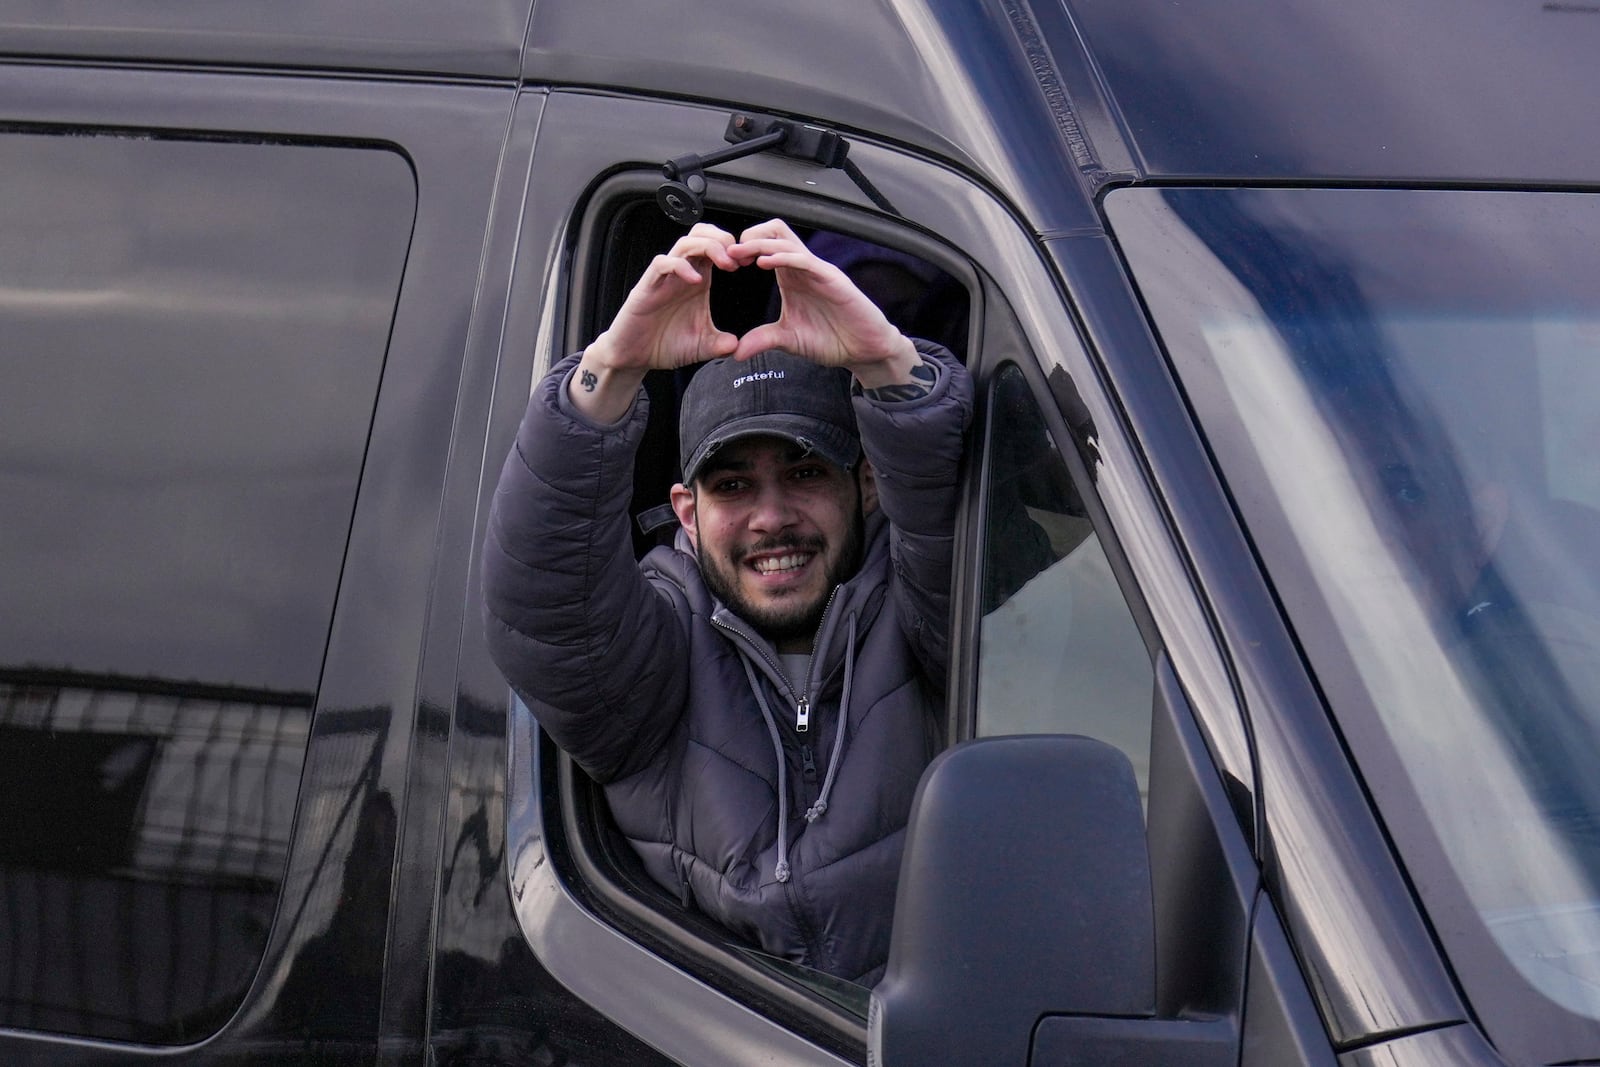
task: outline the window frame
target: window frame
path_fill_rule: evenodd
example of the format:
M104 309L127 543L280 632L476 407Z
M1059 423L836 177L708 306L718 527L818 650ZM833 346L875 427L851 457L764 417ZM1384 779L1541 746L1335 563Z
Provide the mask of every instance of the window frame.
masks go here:
M1030 373L1033 362L1009 355L990 368L980 402L986 419L982 438L974 441L973 460L981 484L978 502L973 509L972 568L976 582L969 633L974 652L970 730L960 738L999 736L1006 732L984 727L979 697L982 679L987 620L1035 579L1043 576L1093 539L1106 560L1123 611L1137 632L1148 669L1141 686L1144 718L1142 750L1137 753L1124 750L1136 768L1142 791L1148 796L1151 749L1151 711L1156 694L1156 661L1162 649L1150 612L1132 579L1127 560L1109 529L1085 456L1094 454L1092 435L1082 426L1069 428L1060 407L1073 405L1075 399L1052 397L1043 401L1038 390L1040 375ZM1015 368L1023 392L1033 405L1083 511L1089 530L1066 555L1052 559L992 608L986 606L991 508L1000 467L992 461L1000 427L994 420L995 401L1009 370ZM1063 716L1048 729L1026 729L1008 732L1037 733L1078 733L1096 737L1092 730L1072 728L1081 723L1072 716ZM1110 737L1099 738L1116 747L1122 746Z
M919 255L953 275L969 295L967 343L976 392L967 458L960 476L956 559L952 574L952 655L947 678L951 695L944 725L948 744L974 738L985 513L989 497L989 404L997 374L1007 366L1017 366L1078 491L1153 667L1161 647L1152 615L1141 595L1083 460L1083 436L1069 429L1059 405L997 286L949 246L936 243L908 226L781 188L718 180L705 195L708 211L743 213L754 219L779 216L799 225L836 230ZM806 1039L857 1062L865 1061L866 1021L791 978L742 956L735 946L717 940L718 928L706 917L684 911L627 856L605 810L603 791L542 734L536 755L543 804L559 810L559 820L546 820L546 842L565 882L604 924ZM618 219L641 204L655 211L653 196L660 179L653 172L623 171L602 178L578 209L568 277L563 291L565 340L551 361L586 344L616 309L604 306L603 293L620 303L633 279L608 276ZM635 498L632 510L642 512L651 502Z
M962 514L958 527L958 546L952 614L952 667L948 732L952 741L978 737L977 679L981 655L984 564L988 550L987 516L994 490L989 454L992 434L991 402L999 375L1009 366L1017 367L1086 509L1094 536L1098 537L1124 601L1141 636L1153 666L1164 647L1152 610L1141 590L1100 495L1097 482L1091 478L1083 455L1096 451L1081 427L1069 427L1061 406L1082 405L1076 384L1063 375L1063 397L1056 397L1009 304L992 281L985 279L984 303L988 311L981 340L974 341L972 368L976 390L976 401Z
M544 803L559 809L560 837L550 832L546 841L567 882L603 922L793 1032L852 1062L866 1062L865 994L861 1014L854 1014L801 982L742 955L735 946L718 942L715 922L694 912L673 912L677 902L616 851L621 839L610 829L602 791L542 734L538 754ZM915 254L951 274L969 293L967 345L974 346L982 305L976 270L952 250L903 225L784 189L718 181L705 196L708 211L747 214L753 221L778 216L798 225L835 230ZM608 255L615 250L613 227L626 212L644 203L655 211L654 192L661 180L655 173L635 171L604 178L580 210L566 302L566 352L581 349L616 309L603 307L600 295L610 292L620 301L633 279L608 277ZM636 513L650 506L650 501L634 499ZM963 473L962 500L969 496Z

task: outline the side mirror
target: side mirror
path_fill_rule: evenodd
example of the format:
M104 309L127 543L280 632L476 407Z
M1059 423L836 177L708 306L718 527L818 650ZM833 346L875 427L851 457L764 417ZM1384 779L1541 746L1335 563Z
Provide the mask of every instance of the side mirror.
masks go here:
M925 774L914 802L900 880L890 954L885 977L872 993L868 1042L872 1067L907 1067L925 1064L1028 1064L1036 1030L1048 1016L1092 1016L1107 1020L1150 1019L1155 1005L1154 913L1142 807L1131 765L1122 752L1101 742L1073 735L991 738L958 745L940 755Z

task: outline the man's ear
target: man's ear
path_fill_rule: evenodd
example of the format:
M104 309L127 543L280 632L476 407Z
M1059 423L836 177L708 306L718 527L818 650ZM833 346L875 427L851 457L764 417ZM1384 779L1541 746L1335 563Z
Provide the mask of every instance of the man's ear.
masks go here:
M862 513L866 515L874 514L878 507L878 495L874 472L870 461L863 455L857 467L857 480L860 493Z
M697 530L696 498L693 490L680 483L675 483L670 490L670 502L680 524L688 535L692 544L698 551Z

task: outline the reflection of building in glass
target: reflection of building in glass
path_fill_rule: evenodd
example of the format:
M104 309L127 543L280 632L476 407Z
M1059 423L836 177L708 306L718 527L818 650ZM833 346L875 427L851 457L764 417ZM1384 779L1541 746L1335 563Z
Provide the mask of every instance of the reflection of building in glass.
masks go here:
M487 906L503 911L506 923L511 923L510 898L499 888L505 850L505 809L506 713L503 707L485 707L467 699L458 706L450 772L452 802L468 813L451 821L462 826L454 840L446 842L441 893L444 908L459 907L463 913ZM494 963L504 951L504 927L486 924L452 930L455 940L449 947L486 963Z
M363 1041L376 1031L379 1021L394 852L399 819L393 798L378 787L378 774L391 717L384 707L323 711L318 718L318 740L305 776L309 782L301 797L299 862L287 872L279 925L287 934L283 958L292 961L288 968L275 971L270 980L275 986L260 999L271 1004L289 1040Z
M0 783L0 838L7 842L0 868L0 939L7 947L0 970L0 1025L162 1043L194 1040L214 1031L241 1000L261 959L284 874L311 714L311 694L251 692L88 678L22 684L0 681L0 743L8 768Z

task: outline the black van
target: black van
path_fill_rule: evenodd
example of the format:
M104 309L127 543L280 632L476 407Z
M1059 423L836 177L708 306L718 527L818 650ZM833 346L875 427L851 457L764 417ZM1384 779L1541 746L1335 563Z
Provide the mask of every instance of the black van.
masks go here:
M1537 0L1213 0L706 0L692 5L574 0L277 4L12 0L0 9L0 1055L8 1063L974 1064L1415 1067L1600 1063L1600 124L1600 6ZM946 752L924 778L909 839L888 976L868 991L759 954L655 889L619 841L597 788L546 742L486 657L475 590L487 499L534 379L604 325L641 267L698 216L733 229L775 215L866 274L897 279L891 317L951 345L975 373L981 403L963 479ZM674 477L668 390L635 500L648 510ZM716 290L718 322L735 331L768 315L772 294L745 280Z

